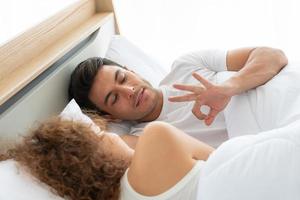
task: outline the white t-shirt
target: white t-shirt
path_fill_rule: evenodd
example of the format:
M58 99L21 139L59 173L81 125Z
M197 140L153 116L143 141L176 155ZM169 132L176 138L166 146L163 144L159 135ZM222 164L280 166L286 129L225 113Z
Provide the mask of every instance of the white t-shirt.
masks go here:
M224 112L219 113L216 119L212 125L208 127L191 113L193 102L175 103L168 102L168 96L175 96L181 93L180 91L173 89L171 84L178 83L198 84L199 82L192 77L192 72L197 72L215 83L220 84L237 72L227 71L226 60L226 51L216 50L208 50L190 53L184 56L175 61L169 74L160 82L160 87L163 93L163 108L161 113L157 120L165 121L175 126L190 135L195 137L204 142L216 147L228 138L249 134L256 134L260 132L284 126L300 118L300 62L290 61L288 65L282 69L279 73L265 84L253 89L232 97ZM136 134L141 134L143 127L148 123L142 123L132 126L131 133Z
M289 64L282 69L279 73L266 83L256 88L235 96L234 95L224 111L226 121L226 125L229 138L249 134L256 134L260 132L269 130L285 126L290 123L300 119L300 62L289 61ZM221 83L232 75L227 72L221 72L217 74L217 82Z
M149 200L153 199L158 200L192 200L197 198L198 188L198 184L202 166L204 166L205 162L199 160L187 174L176 184L173 187L166 191L161 194L154 196L145 196L138 193L132 188L128 181L127 172L128 174L128 168L126 171L121 180L120 191L120 195L119 200Z
M163 103L162 110L159 117L155 120L167 122L188 134L214 147L216 147L228 139L223 112L219 113L212 125L206 126L203 121L198 119L193 115L192 110L194 102L186 102L176 103L168 101L168 97L186 93L175 89L171 86L175 83L194 84L201 84L192 75L193 72L197 72L209 80L216 83L216 75L218 71L227 71L226 62L226 58L227 52L222 50L206 50L204 51L196 51L183 56L176 60L173 64L170 73L160 82L160 88L163 94ZM147 123L140 123L132 126L130 133L137 135L141 134Z

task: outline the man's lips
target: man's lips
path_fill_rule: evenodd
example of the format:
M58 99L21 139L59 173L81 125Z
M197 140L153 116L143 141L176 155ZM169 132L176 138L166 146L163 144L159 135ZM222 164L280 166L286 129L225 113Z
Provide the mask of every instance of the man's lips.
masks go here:
M143 97L143 95L145 88L141 88L139 91L135 101L135 107L138 107L141 102L141 101Z

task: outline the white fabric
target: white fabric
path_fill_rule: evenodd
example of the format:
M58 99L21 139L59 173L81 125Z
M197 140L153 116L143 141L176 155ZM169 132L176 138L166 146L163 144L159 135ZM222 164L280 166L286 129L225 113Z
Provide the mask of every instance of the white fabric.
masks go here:
M101 133L101 131L100 127L95 124L88 116L83 113L82 112L79 106L73 98L67 105L61 113L60 116L63 119L73 121L81 122L91 126L91 129L97 134Z
M281 128L261 133L257 135L239 136L224 143L211 155L202 169L199 182L198 200L216 200L220 199L225 200L264 200L268 199L277 200L300 200L300 134L300 121L296 121L288 125Z
M290 61L288 65L279 72L278 74L265 84L261 86L233 97L232 99L224 111L228 134L230 138L247 134L255 134L259 132L268 130L284 126L300 118L300 86L299 82L300 78L300 63L298 62ZM217 82L220 83L229 78L234 73L225 72L217 73Z
M172 87L173 83L196 84L200 83L192 76L192 72L196 72L200 74L211 81L216 82L216 71L223 71L227 70L226 63L226 51L218 50L207 50L203 51L199 51L190 53L182 57L175 61L169 74L164 78L160 84L160 88L163 93L163 106L162 111L157 120L167 122L176 127L182 130L186 133L212 146L216 147L228 139L225 124L224 116L221 111L211 126L207 126L193 115L192 110L194 102L173 103L168 101L168 96L174 96L186 93L177 90ZM140 134L147 123L142 123L134 126L131 130L131 134Z
M228 136L230 138L236 137L237 136L241 136L249 134L256 134L261 131L262 131L258 124L254 114L254 110L251 107L251 105L249 99L249 92L245 92L238 95L232 97L231 100L224 110L224 114ZM218 84L219 84L225 81L235 74L237 72L227 71L225 72L221 72L217 73L216 78ZM258 112L260 112L259 109Z
M197 196L198 182L201 170L205 162L203 161L197 161L193 168L175 185L173 187L166 191L161 194L154 196L145 196L138 193L131 187L128 181L127 175L128 169L122 178L121 180L120 193L120 200L148 200L152 199L159 200L181 200L196 199Z
M13 160L8 160L0 162L0 199L3 200L62 200L62 198L50 192L49 187L37 180L29 174Z
M264 85L254 90L249 91L249 101L255 117L259 126L263 131L271 129L275 127L281 127L286 125L300 118L300 86L299 82L300 78L300 64L295 62L291 61L286 67L282 69L280 73L271 80Z
M129 41L125 37L118 35L114 35L111 39L108 49L106 53L105 57L134 71L150 82L154 86L158 86L159 82L162 80L166 73L159 63L145 53L135 45Z
M151 57L144 52L139 48L124 37L119 35L114 35L111 39L108 49L106 53L105 57L117 63L127 67L129 69L134 71L150 82L153 86L157 87L159 83L167 73L161 65ZM124 121L120 123L108 123L108 131L116 133L120 135L129 133L132 123Z

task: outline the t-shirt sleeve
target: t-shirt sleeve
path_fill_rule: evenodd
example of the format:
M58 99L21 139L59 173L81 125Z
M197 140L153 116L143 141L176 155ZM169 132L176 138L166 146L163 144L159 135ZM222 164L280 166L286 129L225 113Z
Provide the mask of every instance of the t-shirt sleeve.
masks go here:
M130 134L138 136L142 134L145 127L148 123L149 122L142 122L144 123L139 123L131 126L131 128L129 132L129 134Z
M177 63L181 63L181 67L182 66L192 66L198 68L205 68L216 72L227 71L226 61L227 51L225 50L213 49L211 50L204 50L191 52L182 56L173 63L172 69L174 69L174 67L178 67ZM184 64L186 65L182 65L182 64Z
M140 136L143 132L143 130L142 129L132 128L129 133L131 135Z

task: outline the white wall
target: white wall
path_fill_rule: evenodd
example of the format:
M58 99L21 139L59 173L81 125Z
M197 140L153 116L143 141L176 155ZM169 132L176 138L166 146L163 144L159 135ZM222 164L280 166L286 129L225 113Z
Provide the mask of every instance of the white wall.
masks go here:
M297 48L300 46L300 1L296 0L208 0L115 0L121 33L137 45L156 58L168 69L175 58L183 53L193 50L211 48L223 48L227 49L248 46L266 45L283 49L287 54L290 59L300 59L300 53Z

